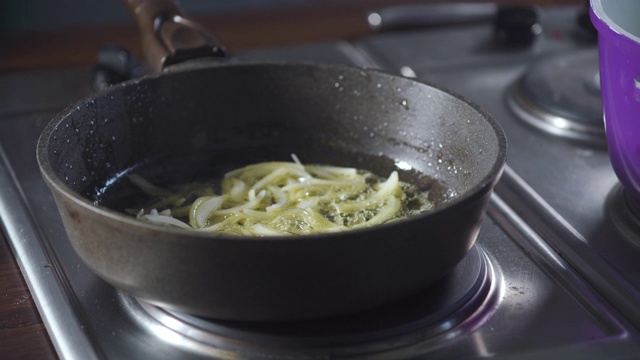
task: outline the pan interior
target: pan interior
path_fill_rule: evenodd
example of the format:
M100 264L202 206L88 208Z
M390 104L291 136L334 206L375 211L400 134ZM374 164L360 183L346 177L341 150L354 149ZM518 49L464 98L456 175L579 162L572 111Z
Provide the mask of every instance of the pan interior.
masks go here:
M381 72L338 66L274 65L224 65L156 75L109 89L61 117L49 135L48 159L60 181L92 202L120 211L134 204L139 194L125 179L126 174L134 172L163 187L220 177L226 171L252 163L267 161L289 161L293 152L304 163L357 167L386 177L392 170L400 170L401 178L431 192L432 199L438 204L484 185L504 158L504 140L484 113L457 97L431 86Z

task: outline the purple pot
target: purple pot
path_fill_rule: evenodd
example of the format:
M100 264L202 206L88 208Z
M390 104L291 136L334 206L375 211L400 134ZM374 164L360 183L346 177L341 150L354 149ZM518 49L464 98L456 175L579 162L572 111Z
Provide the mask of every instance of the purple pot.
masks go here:
M599 34L599 47L600 75L607 140L612 164L617 176L636 205L640 204L640 19L640 0L591 0L590 13L591 19Z

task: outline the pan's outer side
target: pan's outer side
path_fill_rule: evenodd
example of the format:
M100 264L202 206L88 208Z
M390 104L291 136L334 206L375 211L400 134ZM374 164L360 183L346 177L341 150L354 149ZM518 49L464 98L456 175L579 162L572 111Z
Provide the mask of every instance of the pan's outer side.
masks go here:
M465 255L474 242L491 192L501 173L506 155L506 140L495 120L472 104L436 88L380 72L333 66L289 65L229 65L159 75L122 85L100 94L61 114L43 133L38 146L38 158L45 181L51 188L70 240L81 258L102 278L137 297L173 309L214 318L257 321L296 320L329 317L368 309L415 293L449 272ZM108 207L125 207L129 193L109 190L109 184L136 167L152 180L187 181L202 174L202 163L151 160L169 154L178 155L185 151L198 156L208 169L258 161L281 160L295 152L303 161L355 166L386 174L397 166L413 168L400 176L423 186L432 186L435 199L443 199L455 192L459 196L432 213L362 231L294 238L273 238L217 237L162 228L139 222ZM446 183L449 191L440 191L437 184Z
M472 245L479 229L478 224L487 195L456 214L460 219L445 215L434 217L427 229L418 223L380 228L375 233L361 232L352 234L347 241L341 237L328 237L319 241L295 240L263 241L208 239L188 239L184 234L164 232L115 221L106 221L100 214L84 211L67 198L56 197L64 223L75 250L92 269L108 282L137 297L168 308L213 318L256 321L277 321L321 318L365 310L404 297L424 288L450 271L464 256Z

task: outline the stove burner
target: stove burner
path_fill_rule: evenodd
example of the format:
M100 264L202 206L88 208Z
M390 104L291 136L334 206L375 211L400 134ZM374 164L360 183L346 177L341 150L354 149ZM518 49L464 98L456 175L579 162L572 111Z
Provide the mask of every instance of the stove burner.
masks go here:
M165 331L169 329L183 336L183 345L192 350L206 348L208 354L217 354L221 351L233 351L269 354L269 357L317 354L321 357L330 354L334 356L361 355L400 347L441 337L454 338L456 334L453 329L458 328L460 332L470 331L478 326L488 317L498 300L498 288L501 281L496 281L496 272L483 250L475 246L453 272L423 292L384 307L360 313L332 319L295 322L239 322L208 319L164 309L139 300L126 300L127 306L142 323L161 323Z
M617 230L622 234L624 238L640 249L640 204L629 196L621 184L617 184L609 194L606 202L609 218Z
M599 81L598 62L598 54L596 48L577 52L564 53L545 58L532 65L514 86L508 98L508 104L518 117L530 124L542 130L552 134L564 137L601 143L605 142L602 104Z

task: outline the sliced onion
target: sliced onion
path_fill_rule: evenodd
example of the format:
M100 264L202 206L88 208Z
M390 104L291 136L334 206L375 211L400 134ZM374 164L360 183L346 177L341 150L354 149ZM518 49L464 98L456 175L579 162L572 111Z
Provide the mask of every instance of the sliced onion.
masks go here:
M374 198L381 199L391 197L400 189L399 184L399 177L397 171L393 171L390 175L386 181L380 184L377 191L373 196Z
M166 195L156 202L157 207L139 210L137 217L153 223L210 232L219 231L264 236L342 231L350 227L357 228L384 223L394 218L400 209L404 194L401 189L398 174L395 170L385 181L373 187L367 183L366 175L353 168L313 165L303 165L293 153L293 162L271 162L252 165L226 173L222 181L223 195L213 195L213 187L190 184L187 191L174 194L154 186L138 176L133 176L133 181L145 191ZM184 200L195 196L199 196L191 206L183 206ZM177 216L188 216L189 225L175 218Z
M177 227L185 229L193 229L189 225L177 219L170 216L154 214L146 214L139 217L141 218L155 224L162 225L168 225Z
M396 217L397 214L401 207L401 203L400 200L392 196L387 199L385 205L380 208L378 213L372 218L364 223L357 224L352 227L359 228L372 226L381 224L386 222Z
M229 196L230 200L236 201L238 202L242 201L245 193L246 193L247 185L244 181L237 179L233 178L232 181L233 185L231 189L229 191Z
M286 193L276 186L268 186L267 189L271 194L276 201L277 202L265 208L266 212L271 212L279 210L284 208L289 203L289 199Z
M197 199L192 205L189 214L189 223L192 227L197 228L201 228L207 226L207 221L212 214L221 207L224 202L229 197L226 195L220 195L222 196L202 197Z

